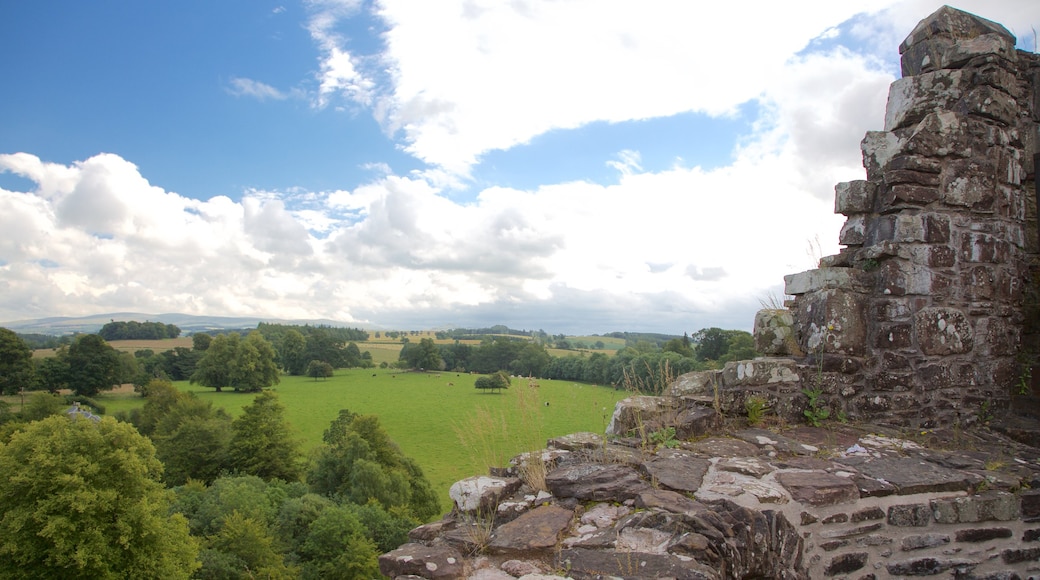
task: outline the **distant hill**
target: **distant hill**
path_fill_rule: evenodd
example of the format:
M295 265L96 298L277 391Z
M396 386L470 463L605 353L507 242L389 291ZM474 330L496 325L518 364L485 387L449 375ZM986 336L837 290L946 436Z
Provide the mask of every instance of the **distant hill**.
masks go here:
M119 321L158 322L175 325L181 329L183 335L214 330L234 330L248 328L254 328L261 322L297 325L309 324L313 326L322 325L336 327L364 328L364 325L354 322L349 323L324 319L296 320L250 317L197 316L177 313L155 314L120 312L78 317L54 317L37 319L0 322L0 326L21 334L42 334L59 336L77 333L96 333L108 322Z

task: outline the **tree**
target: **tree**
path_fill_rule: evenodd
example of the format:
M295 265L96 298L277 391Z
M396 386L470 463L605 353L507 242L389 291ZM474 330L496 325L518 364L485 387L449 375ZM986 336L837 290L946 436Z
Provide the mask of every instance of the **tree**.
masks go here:
M184 516L168 514L168 497L160 481L163 465L155 458L153 445L128 424L105 417L98 422L55 416L28 425L24 430L13 434L9 443L0 446L0 524L0 576L7 578L188 578L197 567L198 544L189 534Z
M334 370L330 364L324 361L315 360L310 362L307 368L307 376L314 378L315 382L319 378L325 378L333 376Z
M62 389L67 388L69 371L68 366L63 355L64 351L59 349L59 354L55 356L35 360L35 376L34 389L48 391L52 393L56 393Z
M213 338L211 335L204 333L196 333L192 335L193 349L200 352L206 351L209 347Z
M485 390L490 390L493 392L499 389L508 389L511 383L509 375L504 371L499 371L491 375L479 377L475 382L475 388Z
M297 481L302 473L300 444L293 436L290 426L284 417L284 407L273 392L263 392L254 399L253 403L244 407L241 415L232 422L232 434L228 452L229 467L245 474L254 475L264 479L281 479L287 481Z
M34 370L32 359L32 351L28 344L12 331L5 328L0 328L0 394L16 394L23 389L32 389Z
M724 330L716 327L703 329L694 335L700 337L696 353L697 359L702 361L709 360L718 360L725 355L729 347L729 338Z
M68 368L68 385L76 394L91 397L96 395L102 390L109 390L118 382L119 362L117 351L98 335L94 334L84 334L76 338L70 346L64 357Z
M199 361L194 372L191 376L191 383L215 388L220 393L224 387L230 387L237 391L257 392L280 381L273 346L257 331L253 331L244 340L236 333L215 337Z
M421 469L412 459L405 456L380 425L377 417L370 415L357 415L347 410L341 410L339 415L324 433L324 444L316 453L312 467L307 476L307 483L315 493L340 498L358 505L367 505L371 501L377 502L384 510L405 509L416 519L424 521L439 514L439 504L436 495Z
M298 330L290 329L282 336L278 350L278 356L282 367L286 373L296 376L304 374L306 369L305 362L306 338Z

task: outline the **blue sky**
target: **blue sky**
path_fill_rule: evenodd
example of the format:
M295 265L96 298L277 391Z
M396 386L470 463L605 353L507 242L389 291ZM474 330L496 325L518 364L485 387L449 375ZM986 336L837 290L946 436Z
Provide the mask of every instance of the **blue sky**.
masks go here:
M660 331L679 334L713 326L749 329L758 305L782 294L782 275L811 268L816 257L836 251L841 218L832 214L834 183L863 177L858 144L866 130L882 129L887 87L898 75L897 44L940 3L914 1L804 2L798 11L771 1L708 6L677 0L651 3L529 0L360 1L85 2L45 1L0 3L0 232L0 321L121 311L334 319L350 324L411 328L507 324L556 332ZM1040 21L1034 1L969 1L957 6L1005 24L1032 50L1030 23Z

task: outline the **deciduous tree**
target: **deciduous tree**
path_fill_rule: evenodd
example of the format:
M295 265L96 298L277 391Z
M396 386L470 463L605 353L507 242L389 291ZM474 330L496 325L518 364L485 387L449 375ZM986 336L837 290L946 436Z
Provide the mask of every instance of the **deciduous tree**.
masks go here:
M119 362L117 351L97 334L85 334L77 337L69 347L64 357L68 367L68 385L76 394L91 397L96 395L102 390L109 390L118 382Z
M169 516L167 494L160 482L162 466L155 456L153 445L130 425L108 418L95 421L56 416L33 423L11 437L10 443L0 446L0 553L0 576L7 578L188 578L198 566L196 541L190 537L186 520L180 515Z
M24 389L32 389L34 370L32 359L32 351L28 344L10 330L5 328L0 328L0 394L15 394Z
M297 481L302 473L300 445L284 417L284 408L274 393L267 391L257 396L251 404L244 407L241 415L232 422L232 435L228 451L229 467L244 474L254 475L266 479L281 479L287 481Z

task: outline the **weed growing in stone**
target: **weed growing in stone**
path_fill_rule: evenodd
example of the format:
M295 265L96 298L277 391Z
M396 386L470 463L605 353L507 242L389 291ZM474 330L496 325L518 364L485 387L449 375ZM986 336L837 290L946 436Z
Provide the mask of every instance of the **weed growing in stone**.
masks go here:
M823 420L824 421L830 417L830 410L822 400L822 396L823 392L821 388L816 387L811 389L807 388L800 391L809 399L808 408L803 411L804 416L806 417L809 424L814 427L820 427Z
M763 396L755 395L745 399L745 408L749 425L754 426L760 425L764 419L765 415L769 409L768 401Z

